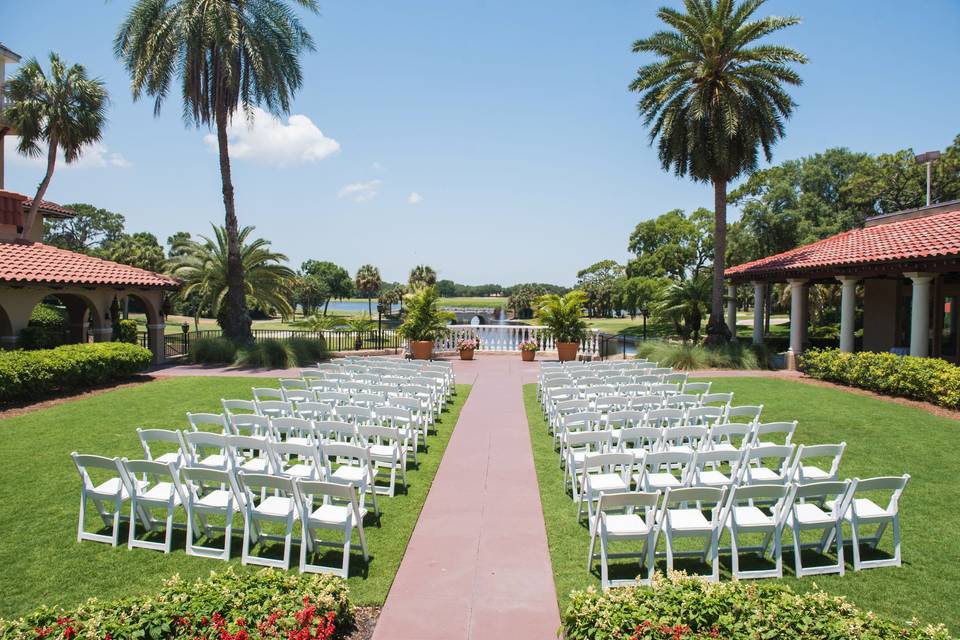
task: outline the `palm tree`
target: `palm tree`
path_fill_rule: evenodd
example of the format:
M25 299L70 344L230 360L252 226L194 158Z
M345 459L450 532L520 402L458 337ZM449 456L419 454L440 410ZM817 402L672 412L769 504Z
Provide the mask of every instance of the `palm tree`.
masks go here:
M382 285L381 277L378 269L374 266L369 264L365 264L358 269L355 280L356 287L360 293L366 296L368 301L368 315L372 316L371 297L377 293Z
M274 113L288 113L291 99L302 84L299 56L304 50L314 50L313 41L285 0L137 0L119 29L114 42L115 55L121 59L131 76L133 97L138 100L144 93L154 98L154 115L158 113L175 77L179 75L185 120L196 125L215 126L217 136L227 243L227 289L224 334L236 342L252 341L251 322L246 303L243 265L228 146L227 128L238 109L250 115L254 106L259 105ZM318 9L316 0L294 0L295 4L315 13Z
M655 311L661 316L673 321L684 341L692 337L695 341L699 340L699 335L702 324L702 316L708 309L711 301L710 280L705 273L701 272L686 280L671 282L662 292L660 298L655 307Z
M13 128L19 136L18 152L31 157L40 157L43 153L42 142L46 147L46 172L38 187L20 235L27 238L36 221L40 205L54 174L58 150L62 150L65 162L72 163L80 157L84 146L100 140L106 119L108 96L102 80L87 77L86 69L80 64L69 66L55 53L50 53L50 76L46 75L39 62L34 58L29 59L6 84L5 91L9 103L0 120Z
M225 324L223 303L229 294L228 255L229 240L225 228L221 226L214 226L214 238L200 236L200 241L182 239L175 246L175 255L168 263L167 272L184 283L179 295L186 297L195 293L203 303L197 307L197 316L201 307L208 308L223 329ZM270 242L264 239L248 240L255 227L244 227L239 230L238 237L242 267L245 274L243 293L262 309L278 311L282 316L292 312L289 300L295 272L282 263L287 261L287 256L270 250Z
M411 270L408 281L411 288L415 288L423 286L431 287L435 285L437 281L437 275L435 270L428 265L417 265Z
M708 339L711 343L724 342L731 336L723 317L723 279L726 238L727 184L734 178L757 168L760 147L767 161L772 159L772 145L785 134L784 122L792 113L795 104L783 85L801 85L801 78L787 63L805 63L807 58L793 49L773 44L757 44L757 40L799 22L795 17L768 17L751 21L751 17L766 0L745 0L738 5L735 0L684 0L686 13L665 6L657 11L660 19L672 28L634 42L633 51L654 53L659 59L640 68L629 89L642 94L637 107L650 131L651 144L657 139L658 154L663 170L713 184L715 205L714 263Z

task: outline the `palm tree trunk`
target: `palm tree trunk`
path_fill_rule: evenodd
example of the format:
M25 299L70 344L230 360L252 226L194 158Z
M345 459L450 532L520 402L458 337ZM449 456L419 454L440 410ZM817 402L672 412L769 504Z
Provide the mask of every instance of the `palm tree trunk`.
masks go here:
M372 318L372 309L371 302L372 298L368 296L368 316L371 316Z
M731 336L730 330L725 324L723 303L724 285L724 272L726 241L726 228L727 180L716 176L713 180L715 204L714 251L712 289L710 317L708 321L706 343L710 345L719 346L727 343Z
M225 210L225 226L228 242L226 311L223 330L226 337L238 343L247 344L252 342L251 321L246 305L243 267L241 261L237 221L226 130L227 126L228 114L225 106L219 104L216 108L216 123L223 199Z
M22 238L29 237L38 217L39 207L50 183L55 168L56 160L56 154L58 147L58 140L52 137L49 141L47 160L47 166L46 173L38 188L30 208L20 236Z

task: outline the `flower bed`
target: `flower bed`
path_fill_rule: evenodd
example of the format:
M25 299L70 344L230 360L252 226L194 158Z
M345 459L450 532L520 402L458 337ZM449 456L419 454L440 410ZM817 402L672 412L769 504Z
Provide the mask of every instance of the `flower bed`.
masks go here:
M157 594L103 602L92 599L72 610L43 607L17 620L0 620L0 640L71 640L75 638L94 638L108 640L139 638L146 640L183 639L212 640L325 640L345 637L354 622L345 581L328 575L295 574L267 569L256 572L237 573L230 567L224 572L190 583L173 576Z
M709 583L700 578L677 573L668 578L658 575L652 587L629 587L600 592L593 588L571 594L571 602L561 617L565 640L638 640L643 639L696 640L710 638L843 639L931 639L946 640L950 637L945 627L897 623L860 610L845 599L820 592L797 594L777 583L740 581Z
M905 397L928 402L952 409L960 409L960 367L939 359L915 357L873 352L845 353L835 349L825 350L812 349L801 354L799 358L799 368L812 377L869 390L882 394Z
M31 400L59 390L90 388L105 383L128 378L144 370L152 362L152 354L148 349L128 343L114 342L112 343L72 344L50 349L28 351L22 350L0 352L0 401Z

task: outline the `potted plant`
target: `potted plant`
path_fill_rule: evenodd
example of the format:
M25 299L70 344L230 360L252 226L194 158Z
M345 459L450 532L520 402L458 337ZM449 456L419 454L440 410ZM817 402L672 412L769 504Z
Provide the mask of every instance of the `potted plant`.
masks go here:
M530 339L526 339L519 344L518 346L521 352L522 360L526 362L534 361L536 353L539 348L538 343L534 340Z
M463 338L457 341L456 347L459 353L461 360L473 360L475 350L479 347L479 342L476 338L471 337L469 338Z
M408 340L411 356L415 359L431 360L435 340L443 336L447 331L447 323L453 321L454 317L452 313L441 311L439 304L439 295L435 286L424 286L415 289L404 297L406 304L406 311L403 323L397 328L397 334L402 338Z
M552 294L544 295L537 299L536 306L536 316L539 322L545 326L554 339L560 361L568 361L576 359L579 343L586 337L587 325L583 318L583 312L587 297L585 293L575 289L563 296Z

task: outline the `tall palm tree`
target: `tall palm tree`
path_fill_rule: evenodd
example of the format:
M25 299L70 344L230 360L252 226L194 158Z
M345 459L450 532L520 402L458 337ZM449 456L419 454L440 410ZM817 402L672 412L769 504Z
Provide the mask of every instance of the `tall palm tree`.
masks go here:
M437 275L435 270L428 265L416 265L411 271L408 280L409 285L413 288L424 286L433 287L437 281Z
M801 77L787 64L807 62L803 54L781 45L756 43L759 39L800 22L796 17L772 17L750 19L766 0L684 0L685 12L663 6L657 16L671 28L635 42L632 51L654 53L658 59L641 67L629 89L642 94L637 107L650 131L651 143L657 141L658 154L663 170L713 184L715 205L714 261L710 318L707 330L710 343L725 342L731 334L723 319L723 279L726 238L727 184L735 178L756 169L761 147L767 162L772 158L772 145L785 134L784 122L796 106L783 85L801 85Z
M356 287L360 293L366 296L368 301L368 315L372 316L372 307L371 299L379 290L382 285L382 280L378 269L374 266L369 264L364 264L358 270L355 279Z
M224 226L214 226L214 238L200 236L200 241L184 238L175 244L175 256L168 261L167 272L184 283L179 295L185 297L196 294L202 302L195 311L199 315L201 307L207 308L224 328L224 301L229 294L229 240ZM290 302L295 272L283 264L287 259L286 255L271 251L269 240L248 238L255 228L247 226L240 229L238 235L241 261L245 276L243 293L263 309L276 311L285 316L293 311Z
M292 98L301 85L300 53L314 48L313 42L286 0L137 0L115 37L114 50L130 73L134 100L145 94L154 98L154 114L158 113L175 77L179 75L185 120L197 126L215 126L218 145L227 242L227 288L224 334L237 342L252 341L251 320L246 306L244 276L227 138L227 128L238 109L249 115L256 104L274 113L287 113ZM316 14L318 9L316 0L292 0L296 4Z
M28 60L6 84L5 91L9 103L0 120L13 127L19 136L18 152L27 156L40 157L43 153L42 144L46 146L46 172L38 187L20 236L27 237L36 222L39 208L54 173L58 150L62 150L65 162L72 163L80 157L84 146L100 140L105 122L108 94L101 79L89 78L84 67L78 64L69 66L55 53L50 53L50 72L49 77L35 58Z

